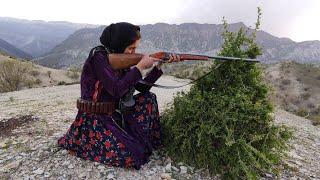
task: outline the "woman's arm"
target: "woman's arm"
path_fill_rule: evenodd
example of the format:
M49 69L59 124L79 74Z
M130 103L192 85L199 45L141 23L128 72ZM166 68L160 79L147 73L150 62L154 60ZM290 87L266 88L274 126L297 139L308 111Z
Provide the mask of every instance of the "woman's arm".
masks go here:
M163 73L163 72L160 68L159 69L156 65L147 75L143 80L149 83L153 83L156 82ZM144 84L138 82L137 84L136 82L135 89L141 92L145 92L150 90L152 86L151 86Z
M133 67L121 78L116 77L115 72L111 67L109 63L108 64L108 59L106 55L102 53L98 53L93 57L92 61L93 65L93 70L98 80L102 82L103 86L109 94L113 96L114 97L119 98L123 96L128 91L130 87L134 86L138 81L142 79L142 76L139 69L137 67Z

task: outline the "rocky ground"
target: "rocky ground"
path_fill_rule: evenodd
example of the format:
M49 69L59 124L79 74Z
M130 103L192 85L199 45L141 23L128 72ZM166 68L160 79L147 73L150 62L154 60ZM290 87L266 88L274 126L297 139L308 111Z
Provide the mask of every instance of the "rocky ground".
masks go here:
M75 100L80 95L79 85L71 85L67 86L60 86L30 89L14 92L0 94L0 129L6 128L7 130L0 131L0 179L110 179L218 179L218 177L210 177L205 169L195 169L185 164L174 162L168 157L161 152L154 152L149 163L143 166L141 170L126 169L110 167L105 166L101 164L83 160L70 155L64 150L57 151L56 140L65 133L73 121L77 111L75 107ZM288 157L284 158L283 167L281 178L286 179L320 179L320 134L319 127L313 126L310 121L293 115L279 109L275 114L276 118L276 123L283 123L295 129L294 138L291 143L292 147ZM188 90L189 86L177 89L163 89L153 88L152 91L156 93L158 97L160 111L167 107L171 100L174 93L181 90ZM180 85L188 82L184 80L179 80L169 76L165 76L157 83L169 85ZM274 175L266 174L266 179L274 179Z

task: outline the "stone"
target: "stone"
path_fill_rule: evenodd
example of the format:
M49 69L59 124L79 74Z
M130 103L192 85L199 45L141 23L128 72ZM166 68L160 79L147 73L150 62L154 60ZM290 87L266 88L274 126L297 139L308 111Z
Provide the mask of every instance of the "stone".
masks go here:
M265 172L265 177L270 178L274 177L271 175L273 174L266 173Z
M155 172L156 171L150 170L148 172L147 170L147 175L153 175Z
M22 156L27 156L27 154L23 152L19 154Z
M189 169L191 173L193 173L195 168L196 167L188 166Z
M54 166L55 168L59 168L60 166L59 162L58 164L57 162Z
M64 161L62 165L66 166L70 164L70 161Z
M172 168L171 170L171 163L168 163L165 167L165 171L167 172L171 172Z
M160 175L161 179L170 180L172 179L170 174L166 173L163 173Z
M86 176L86 172L83 172L79 174L79 178L85 178Z
M22 159L22 156L18 156L14 158L17 160Z
M3 169L7 170L14 169L18 167L19 167L21 161L14 161L4 166Z
M177 167L173 166L171 166L172 170L176 171L177 173L179 170Z
M38 170L33 171L34 174L41 175L44 173L44 170L40 168L36 169Z
M30 176L29 175L25 175L23 178L23 180L30 180Z
M5 143L7 142L0 142L0 148L3 149L7 148L9 146Z
M183 162L179 162L178 164L177 162L177 166L183 166L185 164Z
M60 176L56 179L59 180L65 180L66 178L62 176Z
M114 174L113 173L109 173L107 176L107 179L111 179L110 180L115 178Z
M187 167L185 166L180 166L180 173L182 174L186 174L187 172Z
M31 175L29 178L29 180L35 180L35 175Z
M49 177L52 175L48 172L45 172L44 175L44 177L48 178Z
M66 150L62 150L61 153L63 155L67 155L68 153L68 151Z
M73 169L74 167L74 165L73 164L69 164L68 167L69 169Z
M100 170L104 170L106 168L102 165L99 165L97 168Z
M110 167L109 166L106 170L106 172L111 173L113 173L114 172L114 168Z

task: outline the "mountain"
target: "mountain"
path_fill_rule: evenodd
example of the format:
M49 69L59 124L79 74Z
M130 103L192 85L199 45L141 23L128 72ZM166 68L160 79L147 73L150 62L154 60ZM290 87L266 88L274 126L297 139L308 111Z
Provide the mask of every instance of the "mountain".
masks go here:
M98 27L94 25L82 24L78 24L66 22L58 21L47 22L43 21L34 21L19 19L14 18L0 17L0 38L20 49L35 57L42 55L50 50L60 43L77 30L82 28L89 27Z
M140 26L142 36L141 45L138 50L139 52L148 53L159 51L168 51L188 53L199 53L209 55L216 55L220 48L223 42L222 36L223 28L223 24L208 24L186 23L178 25L172 24L158 23L153 25L144 25ZM80 30L74 33L44 56L35 59L34 61L43 65L56 68L66 68L72 65L82 65L88 54L91 48L99 44L99 37L104 27L102 26L97 28ZM287 38L279 38L260 30L257 34L257 41L263 49L263 55L259 57L265 63L269 63L290 60L292 60L303 63L319 63L320 57L320 41L295 42ZM250 35L253 31L242 23L229 24L229 30L233 32L237 31L242 27L246 29Z
M57 68L67 68L71 66L81 66L88 55L91 48L99 44L98 39L99 39L99 35L102 31L104 27L94 28L96 29L85 28L77 31L71 35L65 40L48 53L41 57L33 60L34 62L48 67Z
M32 56L25 52L19 49L7 42L1 39L0 40L0 52L2 52L10 56L12 56L24 59L28 59L28 60L32 59Z

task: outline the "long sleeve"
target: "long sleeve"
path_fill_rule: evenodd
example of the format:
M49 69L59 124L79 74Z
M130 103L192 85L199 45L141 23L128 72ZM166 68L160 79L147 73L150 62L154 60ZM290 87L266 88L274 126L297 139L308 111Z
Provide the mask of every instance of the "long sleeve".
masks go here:
M156 82L163 73L163 71L162 70L155 67L147 74L147 75L143 80L147 82L152 83ZM152 86L149 86L138 82L137 84L136 82L135 89L141 92L145 92L150 90Z
M96 77L102 82L103 86L110 95L116 98L120 98L121 97L128 91L130 87L134 86L138 81L142 79L142 75L137 67L132 67L124 76L120 78L116 76L115 71L111 67L107 58L103 53L97 53L93 59L93 69L94 67Z

